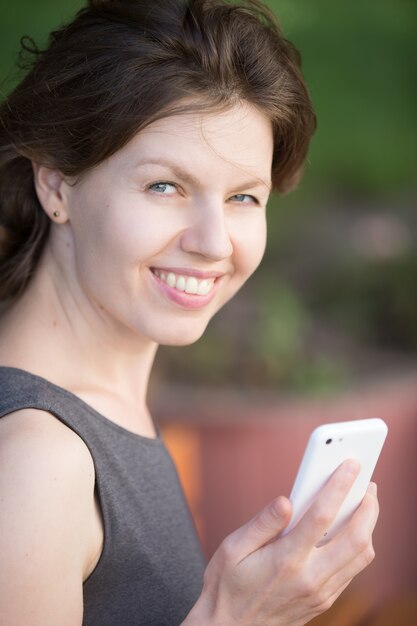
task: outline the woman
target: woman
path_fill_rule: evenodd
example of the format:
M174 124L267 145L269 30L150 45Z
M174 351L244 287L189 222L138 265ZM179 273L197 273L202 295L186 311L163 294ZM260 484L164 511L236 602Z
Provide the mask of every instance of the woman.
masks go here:
M172 464L146 406L146 389L157 345L186 345L200 338L212 316L231 298L259 265L266 245L265 207L271 190L288 191L298 182L315 121L294 48L283 37L270 12L256 0L233 4L221 0L91 0L70 24L51 34L48 50L37 54L25 79L2 104L0 137L1 295L6 304L0 327L0 495L0 600L2 625L199 625L302 625L330 606L354 576L373 559L372 534L378 508L373 485L348 527L323 549L314 547L342 502L358 471L354 463L346 463L336 472L297 527L283 538L277 538L290 519L292 505L282 496L271 502L256 518L225 539L206 569Z

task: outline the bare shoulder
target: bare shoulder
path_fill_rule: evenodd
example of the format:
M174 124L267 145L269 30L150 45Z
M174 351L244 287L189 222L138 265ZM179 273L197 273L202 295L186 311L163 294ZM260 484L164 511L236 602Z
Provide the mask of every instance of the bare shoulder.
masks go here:
M94 489L94 464L87 447L80 437L58 419L47 412L34 409L25 409L5 416L0 421L0 483L7 492L18 486L22 489L36 486L36 495L31 492L25 495L39 498L46 492L50 497L55 491L60 494L61 505L67 496L71 498L71 487L76 488L79 496L84 492L92 494ZM66 489L62 490L63 484L64 480Z
M48 458L52 461L56 458L64 462L70 460L73 455L77 454L77 460L94 470L92 459L87 447L79 436L57 418L48 412L36 409L23 409L9 414L0 419L0 446L4 454L9 449L16 446L15 452L23 451L25 448L32 449L34 454L44 451L48 453Z
M89 556L94 506L94 468L91 456L84 442L71 430L49 413L33 409L26 409L3 417L0 421L0 559L0 602L5 623L30 623L34 626L47 623L70 626L82 623L82 583Z

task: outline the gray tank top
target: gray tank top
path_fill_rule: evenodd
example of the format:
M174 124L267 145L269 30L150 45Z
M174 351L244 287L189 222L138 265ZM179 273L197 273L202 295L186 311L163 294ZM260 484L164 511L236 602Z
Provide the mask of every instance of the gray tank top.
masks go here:
M96 485L104 522L104 548L98 564L84 584L84 626L175 626L182 622L201 593L204 561L191 518L171 459L160 437L151 439L134 434L106 418L73 394L39 377L19 369L0 367L0 417L22 408L34 408L50 412L81 437L90 451L95 467Z

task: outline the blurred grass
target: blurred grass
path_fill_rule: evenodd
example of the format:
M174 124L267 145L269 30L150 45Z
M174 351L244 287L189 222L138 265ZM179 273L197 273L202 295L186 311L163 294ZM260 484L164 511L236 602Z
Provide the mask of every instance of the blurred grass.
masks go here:
M308 176L312 183L338 189L344 188L366 194L392 191L401 186L416 185L417 138L417 48L416 43L417 3L412 0L351 0L347 2L332 2L328 0L279 0L270 3L282 20L286 35L302 50L304 70L319 120L318 130L310 154L311 167Z
M5 77L13 67L20 47L18 42L23 35L30 35L41 46L45 45L49 31L73 16L76 11L84 4L81 0L35 0L16 0L12 2L4 2L0 4L0 23L1 27L0 48L0 76Z
M264 262L256 277L218 317L201 342L180 351L165 349L158 358L159 375L194 383L261 385L317 392L340 388L384 360L380 354L397 355L417 353L417 297L417 224L415 207L417 198L417 47L416 43L417 3L413 0L352 0L343 3L324 0L273 0L268 3L279 17L286 35L302 52L304 71L318 117L318 128L312 142L305 176L298 191L283 198L272 198L269 208L269 245ZM13 69L22 35L30 35L42 47L49 31L73 15L83 2L76 0L19 0L0 5L0 76L3 93L11 88L18 75Z

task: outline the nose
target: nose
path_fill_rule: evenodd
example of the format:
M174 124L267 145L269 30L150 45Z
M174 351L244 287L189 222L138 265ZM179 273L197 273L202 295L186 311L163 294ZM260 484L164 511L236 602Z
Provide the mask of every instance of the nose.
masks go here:
M222 203L211 202L194 207L194 214L192 222L183 232L181 238L181 249L188 253L196 254L215 261L222 260L231 256L233 252L233 247L230 230L226 214Z

